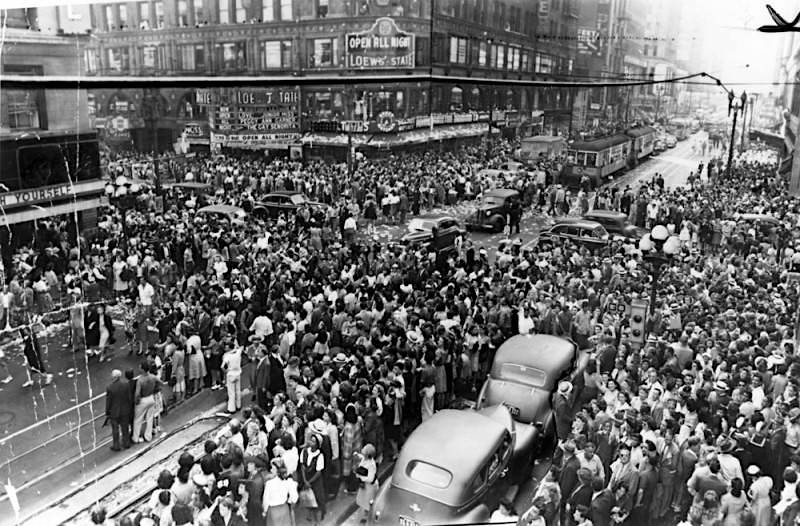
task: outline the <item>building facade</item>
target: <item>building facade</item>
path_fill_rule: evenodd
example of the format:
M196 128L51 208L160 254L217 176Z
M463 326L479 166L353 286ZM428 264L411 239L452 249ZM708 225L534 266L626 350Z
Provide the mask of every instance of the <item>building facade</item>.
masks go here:
M387 128L389 119L401 121L433 114L441 121L480 119L463 115L482 110L494 121L492 111L503 111L498 120L529 134L536 124L541 132L542 114L551 125L566 125L572 96L566 89L538 89L526 87L495 87L464 82L440 83L394 82L352 85L353 76L403 72L505 79L560 79L572 73L578 0L148 0L135 2L90 5L88 16L93 37L84 57L87 75L146 75L169 76L194 75L255 75L287 76L286 89L293 89L292 78L311 74L332 76L329 84L298 88L296 127L300 133L337 128L332 122L360 122L349 127L357 131ZM163 89L151 91L92 90L89 104L101 132L110 142L144 151L169 149L182 136L197 144L212 142L210 119L218 107L197 103L197 90ZM265 147L284 148L295 132L285 132ZM391 129L398 131L408 124L401 123ZM225 95L217 98L227 108Z
M0 219L0 247L4 258L11 252L5 249L9 243L29 243L35 231L35 221L68 213L68 221L77 221L80 229L96 225L96 209L102 202L104 184L101 180L97 134L93 128L89 116L88 93L82 89L47 89L3 86L0 102L0 205L3 212ZM26 28L31 26L25 12L9 18L4 33L2 71L4 75L73 75L81 70L82 50L87 36L79 37L53 34Z

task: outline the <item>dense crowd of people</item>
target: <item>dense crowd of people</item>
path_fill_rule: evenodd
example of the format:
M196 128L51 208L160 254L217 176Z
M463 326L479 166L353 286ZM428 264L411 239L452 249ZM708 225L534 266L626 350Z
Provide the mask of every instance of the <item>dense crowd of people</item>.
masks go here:
M223 189L201 197L174 194L157 214L154 193L142 193L137 210L128 212L124 237L121 212L110 208L92 239L73 247L55 223L36 251L17 259L4 305L11 318L28 309L47 311L58 293L77 306L111 294L130 306L127 331L132 351L143 355L141 373L114 371L107 411L117 448L153 438L160 410L203 389L226 389L231 420L198 457L182 455L177 473L163 472L151 500L122 524L283 524L300 508L316 524L326 516L326 504L340 492L351 492L366 513L377 488L377 466L395 457L406 435L434 412L478 391L496 350L510 335L529 331L572 338L592 357L577 383L563 382L555 395L557 448L553 466L519 521L537 526L673 524L744 526L794 525L800 506L796 488L800 463L800 404L794 343L799 289L791 271L800 267L800 201L790 196L772 157L759 149L740 157L728 175L716 159L697 167L687 185L671 187L659 175L639 187L608 187L572 198L579 212L593 207L623 211L639 227L663 224L680 240L680 250L658 278L658 295L646 342L636 344L627 319L615 306L650 296L650 267L636 240L613 240L606 251L595 253L571 244L521 249L521 243L506 243L494 258L468 239L453 253L444 255L347 233L355 219L360 234L381 217L390 222L428 208L456 203L494 186L515 185L537 213L567 213L571 194L554 184L557 165L546 163L509 181L492 180L479 169L487 166L484 150L469 147L456 154L425 153L362 163L351 178L339 167L223 157L196 159L183 177ZM279 189L301 191L324 204L278 218L231 222L192 214L198 200L239 205ZM74 345L95 349L102 360L115 331L102 304L88 316L70 315ZM488 165L497 166L510 153L512 145L497 143ZM513 517L512 504L505 501L494 517ZM242 398L242 384L250 388L251 399ZM561 194L567 206L552 207Z

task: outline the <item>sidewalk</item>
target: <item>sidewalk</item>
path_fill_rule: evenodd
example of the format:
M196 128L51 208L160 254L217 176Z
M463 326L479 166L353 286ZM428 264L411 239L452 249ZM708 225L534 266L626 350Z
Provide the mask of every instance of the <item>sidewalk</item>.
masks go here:
M33 484L17 491L20 508L20 523L31 526L65 524L73 517L98 502L102 502L138 475L147 473L147 469L155 465L159 467L175 453L179 454L190 444L198 440L202 441L207 433L214 432L223 422L212 417L224 407L224 394L207 390L172 410L166 417L162 416L162 436L149 443L134 445L131 449L118 453L112 452L109 447L111 442L109 427L103 429L96 448L67 463L49 462L57 450L50 451L44 450L37 456L53 468ZM15 524L15 514L7 495L0 502L0 526ZM155 477L138 477L150 484L155 487Z

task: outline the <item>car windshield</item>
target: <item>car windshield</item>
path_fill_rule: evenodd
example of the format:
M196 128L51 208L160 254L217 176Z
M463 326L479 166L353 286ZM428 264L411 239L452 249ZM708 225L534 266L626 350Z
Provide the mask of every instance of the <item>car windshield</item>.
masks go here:
M406 473L409 478L417 482L436 488L443 489L448 487L452 479L452 474L448 471L444 469L422 461L411 461L406 468Z
M500 373L503 380L507 380L535 387L544 387L546 383L547 377L546 373L538 368L511 363L502 364Z
M408 229L410 231L431 231L435 225L435 222L433 221L421 219L413 219L409 222Z

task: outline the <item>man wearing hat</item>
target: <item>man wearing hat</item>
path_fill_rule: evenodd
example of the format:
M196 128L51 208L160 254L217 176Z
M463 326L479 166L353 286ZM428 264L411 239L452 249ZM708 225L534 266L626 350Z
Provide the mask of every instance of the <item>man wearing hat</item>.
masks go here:
M573 414L571 409L573 397L572 396L573 387L571 383L567 381L562 381L558 386L558 390L553 399L553 409L556 434L559 440L565 441L571 430Z

